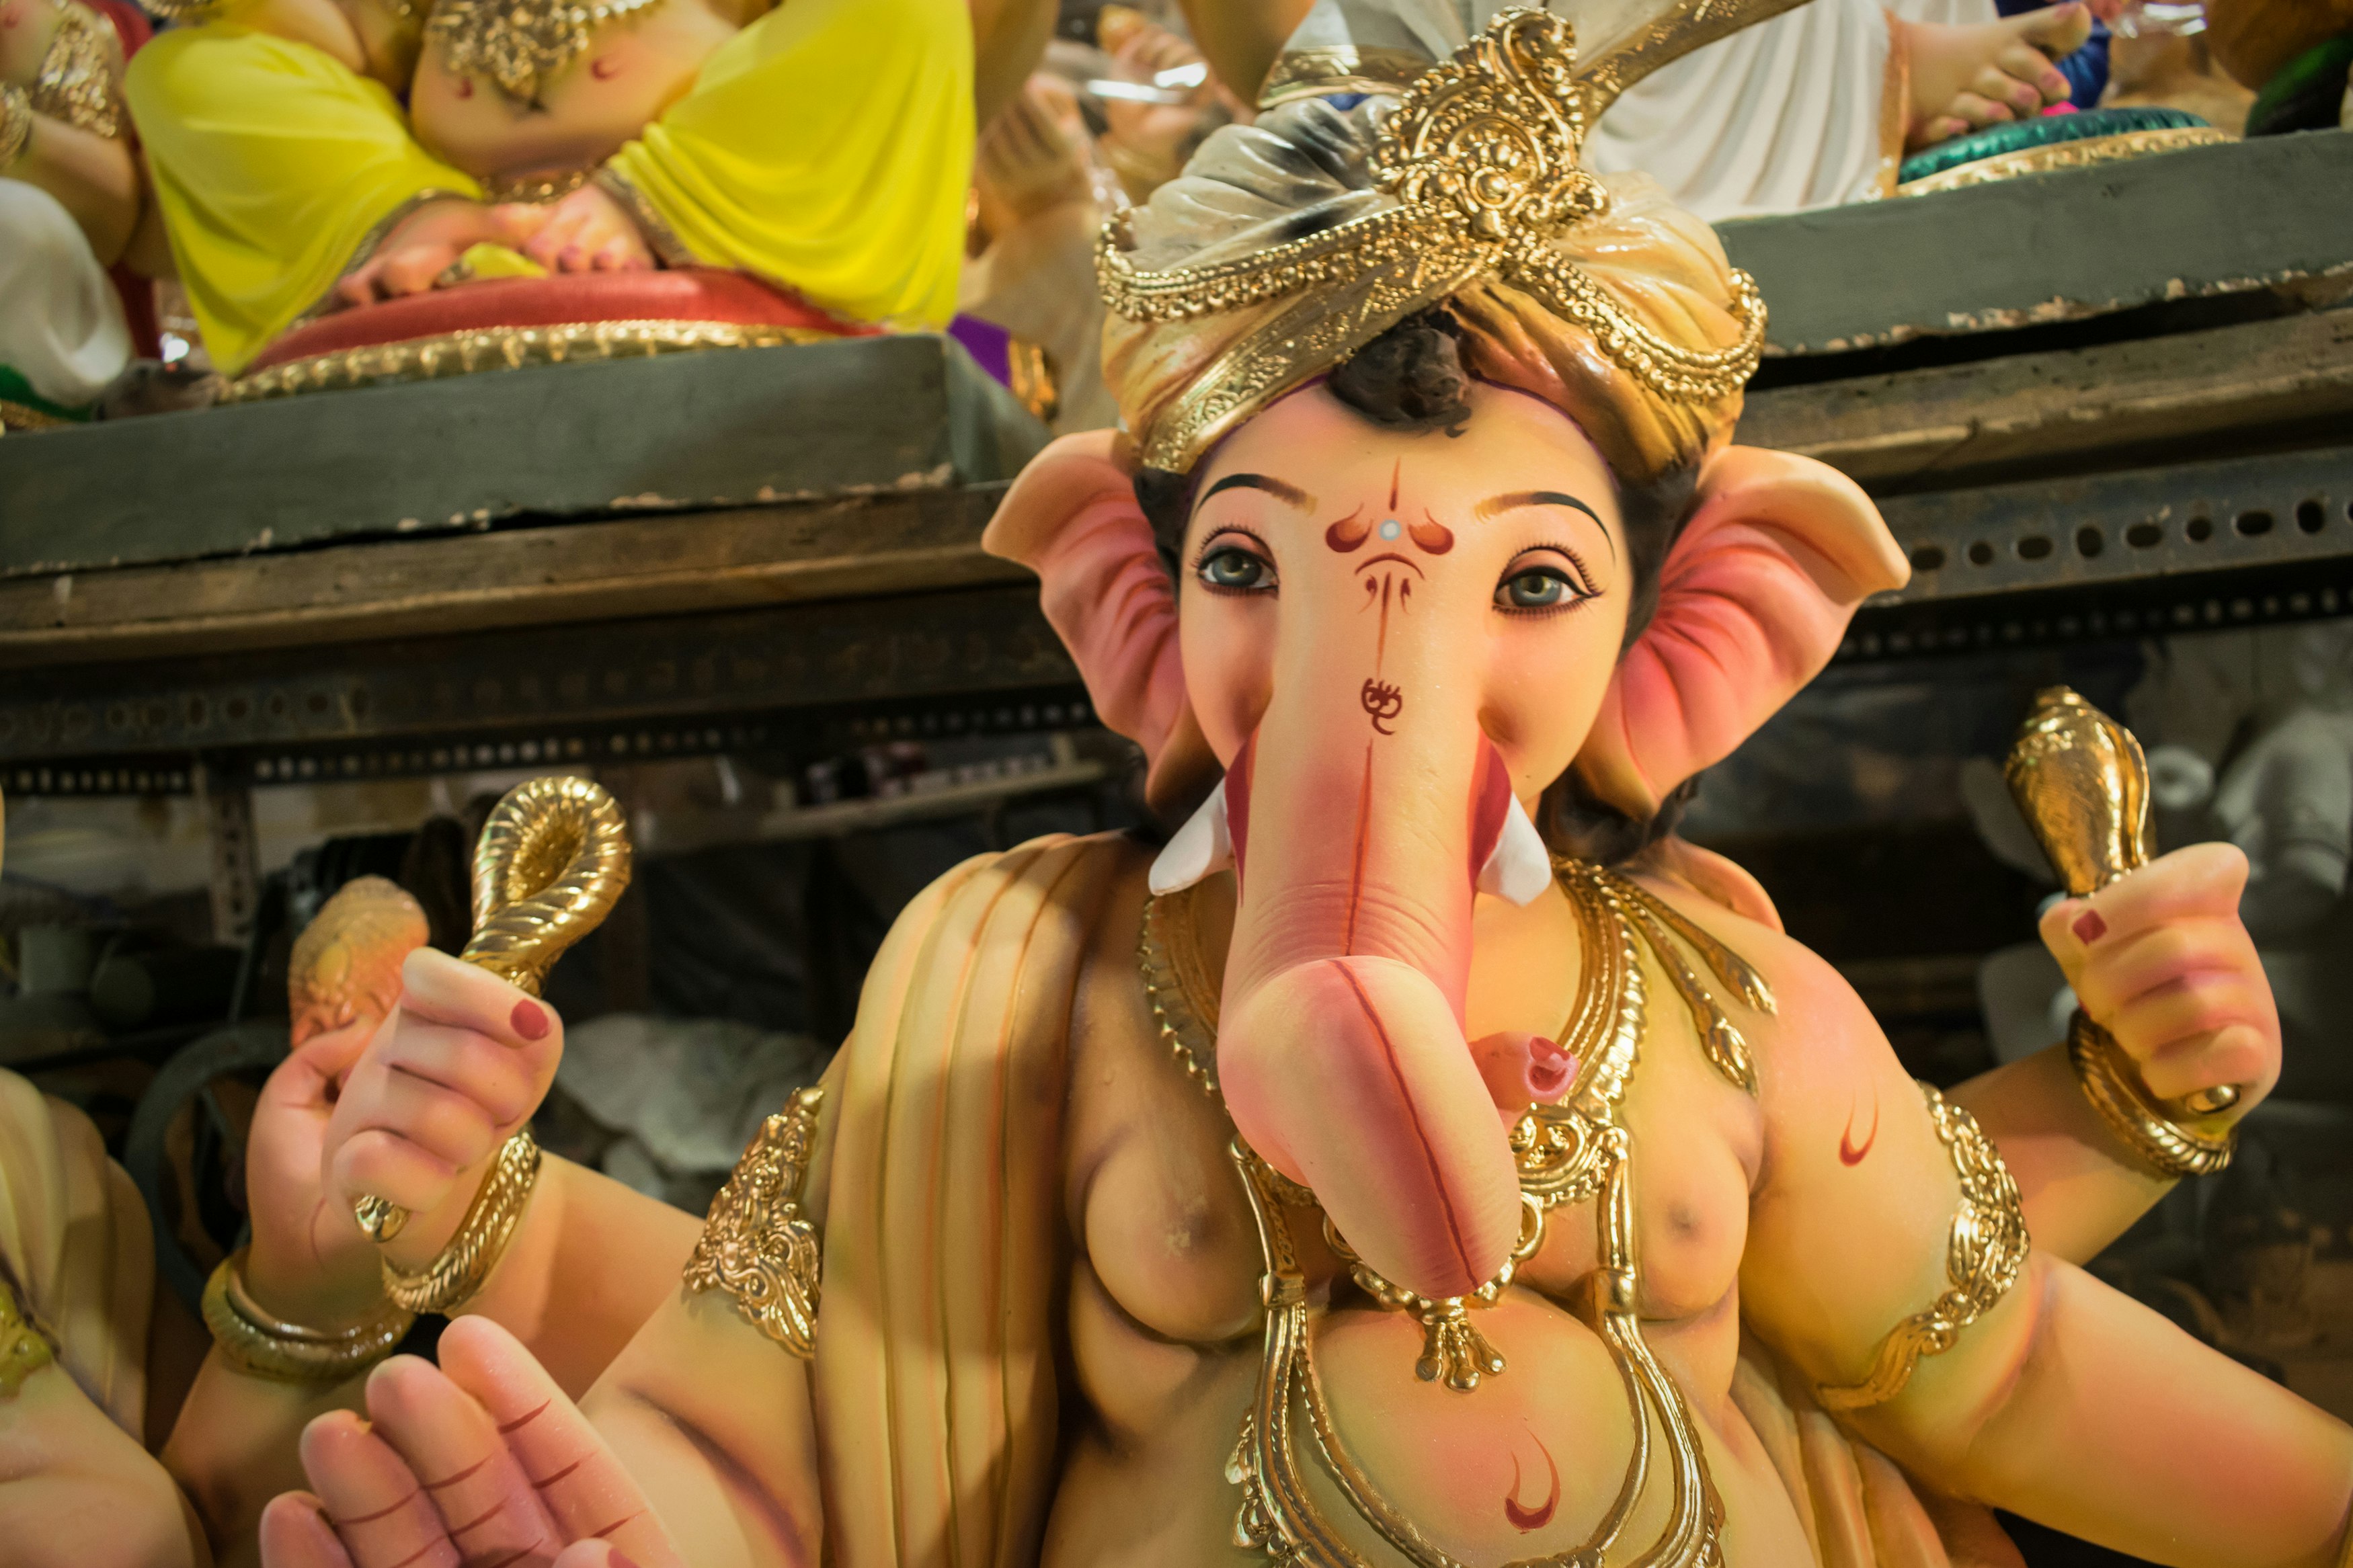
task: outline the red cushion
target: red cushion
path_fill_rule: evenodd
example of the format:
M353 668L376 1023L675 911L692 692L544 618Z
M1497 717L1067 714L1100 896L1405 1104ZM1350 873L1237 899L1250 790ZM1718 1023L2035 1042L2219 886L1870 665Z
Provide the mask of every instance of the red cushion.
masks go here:
M833 315L788 292L737 272L698 268L480 280L335 312L290 331L266 349L248 368L256 371L311 356L491 327L545 327L617 321L686 321L801 328L844 336L876 335L881 329Z

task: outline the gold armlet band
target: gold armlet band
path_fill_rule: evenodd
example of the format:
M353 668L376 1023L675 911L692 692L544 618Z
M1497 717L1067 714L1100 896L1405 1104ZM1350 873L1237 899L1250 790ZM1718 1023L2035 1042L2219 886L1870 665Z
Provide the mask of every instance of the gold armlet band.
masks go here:
M287 1383L336 1383L360 1373L390 1355L410 1329L415 1315L389 1302L363 1323L343 1331L322 1331L276 1320L259 1309L245 1293L242 1279L243 1251L224 1261L211 1275L202 1297L202 1314L215 1342L231 1363L249 1374Z
M2235 1131L2209 1133L2174 1121L2140 1081L2139 1074L2112 1036L2078 1010L2071 1027L2068 1047L2069 1060L2085 1096L2103 1121L2149 1169L2165 1177L2210 1174L2226 1168L2235 1149Z
M57 1350L47 1332L33 1316L29 1304L20 1299L13 1274L6 1267L5 1258L0 1258L0 1399L15 1397L29 1375L54 1362Z
M1826 1409L1841 1412L1883 1404L1903 1392L1920 1359L1951 1350L1964 1330L1995 1305L2018 1279L2030 1247L2019 1190L1996 1149L1969 1114L1925 1083L1921 1086L1939 1139L1947 1148L1961 1184L1961 1197L1950 1228L1947 1266L1947 1288L1930 1307L1900 1322L1879 1344L1869 1377L1855 1384L1819 1387L1816 1396Z
M4 169L16 162L26 152L31 137L34 112L29 93L22 87L10 83L0 83L0 169Z
M452 1313L475 1297L500 1259L527 1204L541 1168L541 1152L527 1127L506 1141L451 1242L424 1270L411 1274L385 1259L382 1271L387 1296L399 1306L412 1312Z
M748 1321L794 1356L811 1360L820 1293L821 1249L818 1228L802 1214L801 1196L823 1092L820 1087L797 1091L785 1110L769 1116L711 1206L705 1226L682 1275L684 1286L692 1294L717 1289L727 1292Z

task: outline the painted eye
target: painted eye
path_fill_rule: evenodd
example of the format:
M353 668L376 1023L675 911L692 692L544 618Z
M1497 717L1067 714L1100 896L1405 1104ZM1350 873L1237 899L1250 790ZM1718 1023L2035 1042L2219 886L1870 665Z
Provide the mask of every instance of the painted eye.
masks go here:
M1541 610L1562 606L1587 595L1561 569L1547 566L1526 568L1509 576L1498 586L1493 599L1497 607L1507 610Z
M1206 586L1222 591L1245 593L1269 591L1276 585L1272 565L1260 555L1238 546L1219 546L1204 554L1197 568L1197 578Z

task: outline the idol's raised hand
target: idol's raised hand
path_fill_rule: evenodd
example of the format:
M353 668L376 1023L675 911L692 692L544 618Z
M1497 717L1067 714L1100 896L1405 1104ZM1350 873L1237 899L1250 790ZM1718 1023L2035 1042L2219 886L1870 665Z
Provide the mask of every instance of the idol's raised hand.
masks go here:
M2247 878L2247 858L2232 845L2211 843L2189 847L2151 861L2087 898L2063 900L2044 914L2040 931L2089 1017L2107 1029L2137 1065L2150 1093L2168 1101L2227 1085L2240 1089L2240 1113L2267 1094L2278 1077L2282 1037L2274 996L2237 909Z
M264 1568L683 1568L683 1560L609 1447L529 1352L501 1327L482 1317L453 1321L439 1342L440 1365L396 1356L372 1373L366 1391L368 1420L340 1411L313 1421L302 1436L302 1459L312 1490L279 1496L261 1517L260 1542Z
M418 949L404 961L400 1005L353 1069L328 1127L325 1153L326 1185L344 1213L364 1194L380 1197L408 1211L411 1217L384 1249L396 1263L415 1269L437 1255L455 1233L480 1183L481 1173L504 1141L524 1124L549 1090L562 1053L563 1026L554 1010L486 970L430 949Z

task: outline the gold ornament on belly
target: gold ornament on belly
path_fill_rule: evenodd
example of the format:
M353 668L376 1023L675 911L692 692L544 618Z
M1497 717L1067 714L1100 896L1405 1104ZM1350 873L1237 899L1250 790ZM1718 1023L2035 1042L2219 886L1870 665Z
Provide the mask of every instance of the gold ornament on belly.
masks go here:
M536 104L544 83L587 49L594 30L610 22L647 12L662 0L596 0L590 4L565 4L561 0L439 0L424 29L427 46L437 51L445 68L457 75L485 77L518 103Z

